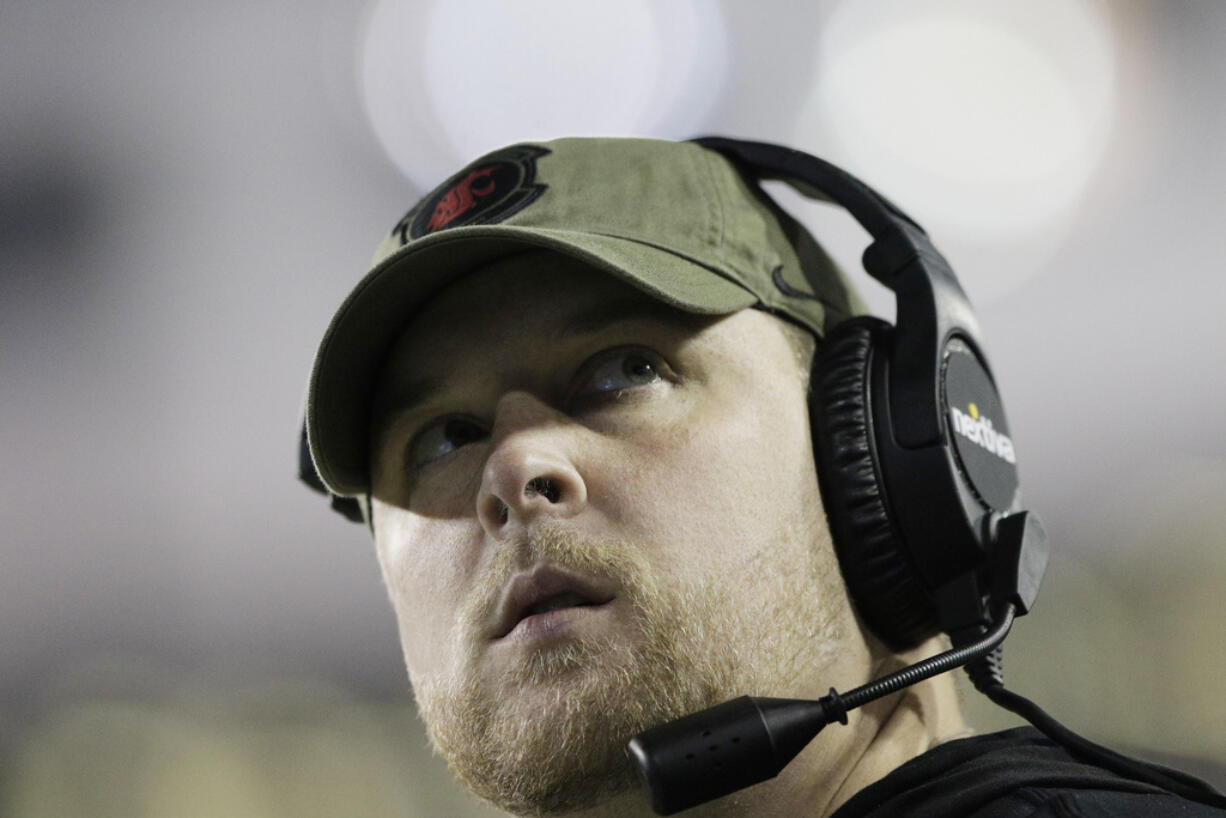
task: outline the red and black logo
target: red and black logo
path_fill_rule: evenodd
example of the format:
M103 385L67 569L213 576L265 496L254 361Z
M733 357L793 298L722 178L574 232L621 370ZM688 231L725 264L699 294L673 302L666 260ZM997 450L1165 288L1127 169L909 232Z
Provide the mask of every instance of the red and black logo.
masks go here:
M417 204L393 229L392 234L399 235L401 244L444 229L475 224L485 224L501 222L532 202L546 190L547 185L535 182L536 160L551 152L543 147L523 144L502 149L481 158L450 178Z

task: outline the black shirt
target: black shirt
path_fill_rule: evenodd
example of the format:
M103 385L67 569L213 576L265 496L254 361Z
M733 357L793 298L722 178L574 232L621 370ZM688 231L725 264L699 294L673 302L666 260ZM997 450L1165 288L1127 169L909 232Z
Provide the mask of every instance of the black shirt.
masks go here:
M910 761L850 798L831 818L1073 818L1113 818L1121 816L1205 818L1226 816L1225 811L1188 800L1148 783L1127 778L1072 758L1062 747L1031 727L1022 727L998 733L952 741L936 747Z

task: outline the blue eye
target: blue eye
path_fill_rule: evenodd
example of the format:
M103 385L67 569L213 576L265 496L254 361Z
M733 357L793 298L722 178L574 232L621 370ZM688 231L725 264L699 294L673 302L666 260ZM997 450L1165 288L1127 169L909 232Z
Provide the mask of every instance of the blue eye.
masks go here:
M642 353L631 349L619 349L606 353L602 353L595 361L584 367L586 374L579 383L576 396L581 397L588 393L615 393L638 386L643 386L660 379L660 375L651 359Z
M441 418L422 429L411 441L408 448L408 462L415 467L420 466L447 455L467 444L482 439L487 432L476 422L470 418L459 416L450 416Z

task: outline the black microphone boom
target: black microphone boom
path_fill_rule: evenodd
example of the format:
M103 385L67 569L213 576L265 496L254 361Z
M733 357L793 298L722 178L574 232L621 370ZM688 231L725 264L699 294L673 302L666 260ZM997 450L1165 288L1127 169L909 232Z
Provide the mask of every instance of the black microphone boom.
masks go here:
M1014 619L1013 604L1006 606L996 627L972 645L945 651L841 695L834 690L817 701L744 696L645 731L632 739L627 748L655 813L666 816L775 777L831 721L846 723L847 711L933 676L962 665L993 650L1005 639Z
M655 813L666 816L774 777L830 720L819 701L744 696L653 728L633 738L627 747Z

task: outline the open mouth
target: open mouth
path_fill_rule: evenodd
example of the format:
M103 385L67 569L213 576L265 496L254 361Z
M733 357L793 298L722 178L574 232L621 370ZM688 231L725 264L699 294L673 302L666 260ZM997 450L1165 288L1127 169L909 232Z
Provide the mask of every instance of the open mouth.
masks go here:
M550 566L544 566L515 578L510 585L501 606L497 626L494 630L494 638L503 638L518 628L522 622L528 619L570 609L600 607L613 599L613 594L593 581Z
M567 592L535 604L529 607L524 613L519 620L532 616L564 608L590 606L598 604L572 592Z
M522 623L535 617L544 617L555 612L571 610L581 608L594 608L604 605L609 599L597 600L591 599L574 592L564 592L528 605L514 620L501 636L506 636L515 631Z

